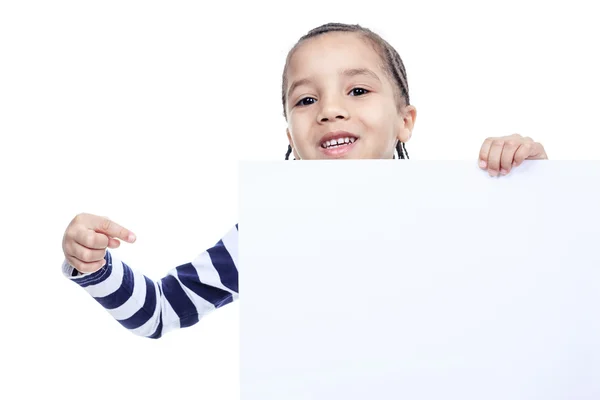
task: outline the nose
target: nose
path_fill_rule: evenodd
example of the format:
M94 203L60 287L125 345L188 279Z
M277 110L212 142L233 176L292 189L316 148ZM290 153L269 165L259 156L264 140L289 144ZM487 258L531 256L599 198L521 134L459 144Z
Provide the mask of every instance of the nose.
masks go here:
M318 119L321 123L329 121L342 120L348 119L349 113L347 109L339 98L334 98L323 99L320 101L321 105L320 111L318 115Z

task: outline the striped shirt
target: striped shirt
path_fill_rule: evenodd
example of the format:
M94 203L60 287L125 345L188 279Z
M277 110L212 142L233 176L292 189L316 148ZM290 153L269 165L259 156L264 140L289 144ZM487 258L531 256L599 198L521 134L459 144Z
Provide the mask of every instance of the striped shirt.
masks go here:
M156 339L171 330L192 326L208 313L238 299L238 224L233 228L212 247L200 254L192 261L174 268L164 277L158 281L154 281L132 268L107 250L105 258L106 264L100 269L92 273L80 274L65 260L62 266L63 274L84 289L99 303L124 327L136 335Z

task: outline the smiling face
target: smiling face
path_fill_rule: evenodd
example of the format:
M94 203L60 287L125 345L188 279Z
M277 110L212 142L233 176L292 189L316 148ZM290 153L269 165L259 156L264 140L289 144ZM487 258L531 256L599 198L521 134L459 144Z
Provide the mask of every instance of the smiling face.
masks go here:
M397 89L386 73L383 61L370 42L358 33L340 32L331 32L308 39L297 47L289 61L286 77L287 84L286 111L288 122L287 134L296 159L393 159L395 147L398 140L406 143L410 138L416 112L415 107L400 105Z

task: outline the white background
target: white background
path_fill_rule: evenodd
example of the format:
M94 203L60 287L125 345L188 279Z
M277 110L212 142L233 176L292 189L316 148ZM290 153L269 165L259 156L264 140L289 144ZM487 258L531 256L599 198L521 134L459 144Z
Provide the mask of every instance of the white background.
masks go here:
M412 160L475 159L485 137L517 132L543 142L551 159L598 159L600 63L595 38L600 37L592 2L454 2L320 1L284 2L268 7L265 2L215 2L209 6L195 1L162 2L152 1L5 1L0 4L0 109L1 245L3 270L1 332L2 387L15 399L42 393L60 393L64 399L138 396L144 398L188 396L236 400L239 387L238 304L228 305L192 328L174 332L156 342L131 336L82 290L60 275L62 232L79 211L108 216L138 234L138 243L122 246L118 253L133 267L156 279L215 243L237 220L237 162L241 160L282 160L287 146L280 97L281 73L287 52L306 31L328 21L359 23L379 33L397 48L406 65L412 101L419 111L413 138L406 146ZM294 188L282 181L282 189L293 195Z

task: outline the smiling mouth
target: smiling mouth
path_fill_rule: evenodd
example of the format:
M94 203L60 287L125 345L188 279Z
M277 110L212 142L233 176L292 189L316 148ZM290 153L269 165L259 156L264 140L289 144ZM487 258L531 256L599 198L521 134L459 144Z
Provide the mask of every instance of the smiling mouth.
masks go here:
M343 137L343 138L328 140L322 143L321 146L324 149L330 149L342 147L353 143L357 140L357 138L351 137Z

